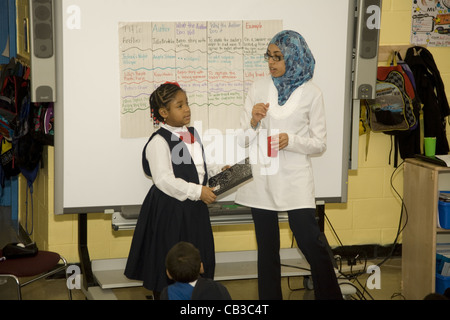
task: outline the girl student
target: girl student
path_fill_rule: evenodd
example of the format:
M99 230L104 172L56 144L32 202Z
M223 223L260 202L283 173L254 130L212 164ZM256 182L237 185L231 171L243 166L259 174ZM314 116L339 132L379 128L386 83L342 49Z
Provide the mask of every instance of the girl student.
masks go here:
M159 299L159 293L170 283L166 273L165 261L168 251L179 241L189 242L199 249L204 268L204 277L213 279L215 267L215 259L214 242L207 204L213 203L216 197L211 188L206 186L208 177L217 173L221 170L215 166L207 167L204 157L203 148L197 131L192 127L187 127L191 119L191 114L186 93L177 83L171 83L167 82L159 87L151 94L150 105L155 118L163 124L150 138L143 150L142 157L144 172L153 179L153 184L143 202L135 230L124 274L131 279L142 280L145 288L152 290L155 299Z
M326 125L323 101L321 90L312 82L315 66L315 60L305 40L299 33L286 29L274 36L268 46L265 56L271 76L254 82L248 93L240 121L241 127L249 133L250 143L255 144L259 135L264 133L279 132L272 137L272 148L277 149L278 171L267 173L261 163L252 164L253 180L239 189L236 195L236 203L250 207L254 221L258 252L258 284L259 298L273 300L282 299L281 285L280 246L280 236L278 222L278 212L288 212L289 225L300 249L310 265L316 299L342 299L342 295L337 281L332 262L325 244L320 238L320 230L315 218L315 203L314 180L310 155L323 153L326 148ZM264 153L265 148L259 148L259 159L267 157Z

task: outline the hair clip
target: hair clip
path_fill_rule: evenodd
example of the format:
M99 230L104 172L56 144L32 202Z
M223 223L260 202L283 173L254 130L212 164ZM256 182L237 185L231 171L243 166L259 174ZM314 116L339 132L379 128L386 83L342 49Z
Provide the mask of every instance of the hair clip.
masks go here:
M179 84L177 83L179 82L172 82L168 81L163 84L170 84L175 85L181 88Z

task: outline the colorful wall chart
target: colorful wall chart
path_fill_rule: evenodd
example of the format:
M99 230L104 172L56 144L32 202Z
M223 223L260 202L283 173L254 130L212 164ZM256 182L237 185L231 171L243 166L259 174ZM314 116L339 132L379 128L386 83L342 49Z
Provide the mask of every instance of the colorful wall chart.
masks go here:
M202 130L216 128L223 131L228 128L235 128L239 126L236 120L244 102L247 91L252 82L259 78L270 75L263 57L270 39L278 32L282 30L282 20L244 21L233 21L137 22L120 22L119 28L121 111L121 138L147 137L159 126L150 118L149 101L150 94L159 86L167 81L177 81L187 94L192 113L192 121L202 121Z
M412 20L411 43L415 45L422 45L439 47L442 46L450 46L450 0L414 0L412 6Z

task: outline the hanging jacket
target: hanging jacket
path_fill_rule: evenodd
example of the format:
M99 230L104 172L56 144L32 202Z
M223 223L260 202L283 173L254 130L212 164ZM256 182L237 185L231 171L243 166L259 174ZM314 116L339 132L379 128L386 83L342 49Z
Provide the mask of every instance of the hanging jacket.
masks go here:
M405 57L405 61L409 66L414 76L417 89L417 94L423 106L424 122L424 137L436 137L436 154L449 154L449 146L446 134L446 118L450 113L450 109L446 95L443 82L433 57L431 53L426 48L418 46L415 46L408 49Z

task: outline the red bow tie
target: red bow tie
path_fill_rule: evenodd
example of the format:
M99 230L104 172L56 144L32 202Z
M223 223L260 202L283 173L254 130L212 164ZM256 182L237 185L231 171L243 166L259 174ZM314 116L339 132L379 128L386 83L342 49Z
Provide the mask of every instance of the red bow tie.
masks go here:
M185 131L187 132L177 132L177 134L179 134L181 140L185 142L186 143L190 144L195 142L196 141L194 135L189 131Z

